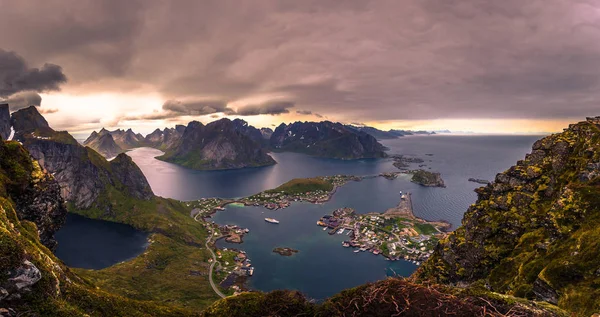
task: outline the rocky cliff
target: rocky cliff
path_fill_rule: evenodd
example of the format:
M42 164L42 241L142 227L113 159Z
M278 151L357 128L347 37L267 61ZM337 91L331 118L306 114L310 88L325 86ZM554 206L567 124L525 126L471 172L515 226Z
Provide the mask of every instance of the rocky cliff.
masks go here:
M37 161L33 160L25 149L16 142L8 142L0 141L0 196L9 197L13 200L15 209L20 220L26 220L35 223L42 244L52 250L57 246L54 238L54 234L64 222L67 211L60 194L60 186L51 175L43 172Z
M12 119L16 140L22 142L25 147L44 169L51 173L60 185L62 196L77 209L102 208L110 215L112 202L104 198L107 192L117 191L128 197L145 200L149 200L153 195L149 185L144 176L136 165L127 157L123 154L110 162L93 150L81 145L70 135L66 132L58 132L51 129L35 107L29 107L13 113Z
M600 182L600 118L588 118L588 120L571 126L562 133L552 135L535 142L530 154L506 171L497 175L495 181L488 186L477 189L478 199L467 211L459 228L438 245L431 259L417 273L417 277L454 285L483 285L489 290L521 297L549 302L584 316L600 312Z
M270 142L271 147L277 151L288 151L304 153L316 156L340 159L350 159L373 158L385 157L385 147L378 142L374 137L364 132L349 128L339 123L334 123L327 121L321 122L296 122L289 125L282 124L276 128L271 137Z
M261 145L254 140L255 136L249 135L252 130L240 124L240 122L227 119L223 119L209 123L206 127L202 123L195 121L190 122L177 145L158 158L170 162L190 168L205 170L230 169L271 165L276 163L266 152Z
M9 108L8 104L0 104L0 138L3 140L7 140L9 137L11 133L10 115Z
M99 132L93 131L89 137L82 144L91 148L106 158L113 158L125 151L117 145L109 131L103 128Z

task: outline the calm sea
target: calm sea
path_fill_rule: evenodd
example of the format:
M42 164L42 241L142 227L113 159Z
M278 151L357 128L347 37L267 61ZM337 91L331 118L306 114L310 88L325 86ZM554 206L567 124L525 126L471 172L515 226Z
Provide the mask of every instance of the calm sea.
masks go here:
M353 253L351 249L343 248L340 243L348 237L344 235L329 235L314 224L320 217L339 207L351 207L361 212L381 212L397 204L400 190L412 192L415 215L430 220L445 220L458 227L463 214L476 198L473 189L481 185L467 181L470 177L492 180L497 173L505 170L530 151L531 145L541 136L436 135L432 136L414 136L382 141L389 149L389 154L400 154L422 158L426 166L421 168L441 172L447 188L427 188L412 184L406 176L393 180L378 178L352 182L338 190L332 200L322 205L297 203L284 210L272 211L256 207L230 207L214 216L216 222L222 224L235 224L251 229L242 245L233 245L220 241L220 247L235 247L246 250L256 269L250 286L265 291L276 289L296 289L313 298L322 299L344 289L397 274L407 276L413 272L417 265L403 261L390 262L369 253ZM397 170L390 159L380 159L349 161L316 158L294 153L272 153L278 164L268 167L223 171L195 171L153 159L162 152L149 148L139 148L128 152L144 173L156 195L183 200L193 200L205 197L242 197L275 187L294 178L341 174L370 175ZM271 251L276 246L297 248L301 252L291 257L283 257ZM264 222L265 216L280 220L279 226Z

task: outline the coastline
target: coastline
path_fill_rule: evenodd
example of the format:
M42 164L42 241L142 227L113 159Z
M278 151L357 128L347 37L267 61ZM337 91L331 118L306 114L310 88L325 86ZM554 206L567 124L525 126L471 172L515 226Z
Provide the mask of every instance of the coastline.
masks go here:
M410 174L410 171L396 171L364 176L342 175L319 177L313 179L324 180L331 183L331 190L325 192L320 190L297 193L287 192L278 188L267 190L251 196L230 199L214 198L209 198L187 203L197 205L192 217L196 218L201 216L204 223L217 225L209 219L218 211L224 210L227 205L237 204L244 206L251 206L262 207L271 210L285 209L295 202L307 202L313 204L322 204L330 201L340 188L352 181L360 181L373 178L382 177L392 181L402 174ZM407 193L407 199L402 198L396 206L379 213L371 213L362 215L396 218L403 218L415 223L432 226L437 230L435 242L445 236L451 227L450 223L444 220L436 221L430 221L414 216L411 193ZM392 256L376 247L366 247L356 243L352 244L345 241L343 246L360 247L360 251L369 251L376 255L381 254L388 260L403 260L419 264L426 258L424 253L416 252L417 256ZM244 274L237 272L238 276L231 272L221 282L232 287L236 285L234 294L243 291L251 290L248 284L251 275L247 269ZM225 239L229 242L243 244L243 237L248 231L237 233L240 237L231 238L230 232L237 229L248 230L235 226L217 226L221 236L218 240ZM217 248L215 242L213 246L219 251L229 251L238 249ZM354 240L356 235L353 231L347 235ZM433 246L426 244L428 252ZM339 229L335 227L334 232Z

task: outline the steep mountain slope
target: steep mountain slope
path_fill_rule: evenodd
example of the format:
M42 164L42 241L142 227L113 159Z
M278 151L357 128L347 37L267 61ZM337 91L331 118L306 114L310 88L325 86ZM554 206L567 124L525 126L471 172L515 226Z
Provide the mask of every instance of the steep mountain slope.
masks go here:
M36 161L32 160L26 150L16 141L0 142L0 254L2 259L0 263L0 315L6 316L189 316L193 314L181 309L148 302L141 302L114 295L98 289L87 281L75 274L53 255L48 247L52 248L55 244L53 234L64 221L66 212L59 190L59 186L50 174L44 172Z
M276 163L262 148L261 144L257 143L250 134L252 130L237 121L232 121L226 118L209 123L206 127L202 123L195 121L190 122L179 142L162 156L157 158L190 168L204 170L231 169L271 165ZM254 128L258 133L258 137L262 138L259 131Z
M587 121L572 125L563 132L541 139L534 144L531 154L503 173L498 174L493 184L477 189L478 199L464 215L463 225L438 245L433 256L418 272L418 278L456 285L482 284L493 291L546 301L585 316L600 312L600 118L588 118Z
M282 124L276 128L271 137L270 144L273 149L279 151L288 151L304 153L316 156L340 159L350 159L373 158L385 157L385 147L378 142L374 137L364 132L349 128L339 123L334 123L327 121L321 122L296 122L289 125Z
M121 149L125 150L138 147L145 146L145 138L140 134L136 134L130 129L126 130L118 129L110 132L115 142Z
M174 128L166 128L163 130L157 129L145 137L145 142L148 146L156 148L164 151L176 145L179 141L185 130L185 126L181 125L178 125Z
M76 209L83 210L93 208L103 209L107 216L114 214L112 198L123 197L145 200L151 199L153 194L147 181L141 171L126 154L121 154L109 162L92 149L82 146L70 135L66 131L58 132L51 129L46 121L39 113L35 107L29 107L13 113L12 120L16 140L21 141L34 158L39 161L43 168L51 173L61 186L61 195Z
M271 137L273 133L273 130L269 128L261 128L260 131L263 138L264 139L268 141Z
M125 151L117 145L109 131L105 129L101 129L100 132L93 131L89 137L82 144L93 149L97 152L102 155L106 158L112 158Z
M9 108L8 104L0 104L0 138L3 140L7 140L10 135L11 131L10 117Z

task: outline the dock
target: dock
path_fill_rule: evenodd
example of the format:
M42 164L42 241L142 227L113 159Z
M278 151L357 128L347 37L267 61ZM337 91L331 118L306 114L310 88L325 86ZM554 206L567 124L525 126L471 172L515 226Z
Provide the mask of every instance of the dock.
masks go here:
M384 215L390 216L401 217L411 219L416 219L416 218L413 212L412 197L412 193L408 192L404 194L403 193L402 198L397 206L389 209L385 211Z

